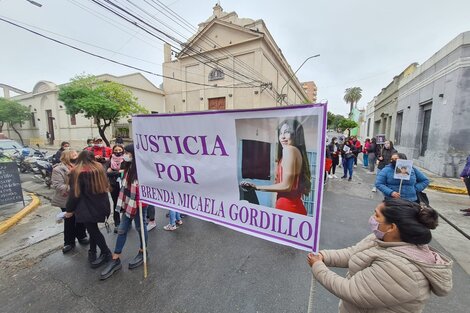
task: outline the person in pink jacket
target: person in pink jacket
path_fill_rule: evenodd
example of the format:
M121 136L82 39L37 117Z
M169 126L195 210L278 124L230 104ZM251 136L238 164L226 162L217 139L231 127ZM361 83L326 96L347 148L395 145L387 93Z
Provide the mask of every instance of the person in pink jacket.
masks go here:
M379 204L370 218L369 223L372 233L353 247L337 250L323 250L317 255L309 254L307 260L312 269L313 274L320 284L340 299L339 312L344 313L366 312L371 313L411 312L416 313L422 312L431 292L438 296L446 296L452 288L452 261L448 257L428 246L432 238L430 230L436 228L438 220L438 213L431 208L421 206L416 203L401 199L391 199ZM340 276L327 267L349 268L346 277Z

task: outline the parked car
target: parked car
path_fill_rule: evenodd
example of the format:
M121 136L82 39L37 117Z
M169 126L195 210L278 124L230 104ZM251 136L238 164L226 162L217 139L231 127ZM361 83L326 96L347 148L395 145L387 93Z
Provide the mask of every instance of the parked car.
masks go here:
M16 141L11 139L0 139L0 149L2 149L4 154L10 156L11 156L17 151L21 151L22 155L27 156L29 156L32 150L26 147L25 147Z

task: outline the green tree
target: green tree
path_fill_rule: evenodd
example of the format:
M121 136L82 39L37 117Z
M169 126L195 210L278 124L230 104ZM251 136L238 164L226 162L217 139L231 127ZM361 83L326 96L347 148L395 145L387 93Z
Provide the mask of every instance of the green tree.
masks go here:
M328 129L332 129L334 128L334 124L336 117L337 116L333 113L328 111L327 114L327 127Z
M26 121L30 120L31 116L31 113L28 107L25 106L16 101L4 98L0 98L0 133L2 130L4 125L6 124L13 129L13 131L17 134L20 139L21 143L24 145L23 139L20 133L17 128L18 125L22 125Z
M351 116L353 108L357 105L358 101L362 98L362 89L359 87L350 87L345 90L344 100L345 102L350 104L350 110L349 115Z
M59 100L63 101L68 114L72 115L81 113L87 118L92 118L96 120L98 132L108 147L110 144L105 134L106 129L121 118L138 113L147 113L146 109L140 106L130 90L115 82L103 81L97 80L94 76L84 75L74 77L68 84L60 87L59 93Z
M348 130L348 136L350 136L350 130L358 126L358 125L355 121L348 119L345 118L339 122L338 127L339 128L343 131L346 130Z

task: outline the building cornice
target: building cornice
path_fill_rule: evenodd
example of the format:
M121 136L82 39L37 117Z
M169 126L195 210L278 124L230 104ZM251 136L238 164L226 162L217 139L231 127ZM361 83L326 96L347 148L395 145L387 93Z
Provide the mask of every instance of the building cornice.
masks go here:
M440 70L436 72L429 77L413 86L403 93L399 90L406 86L412 83L415 78L419 77L419 75L414 77L414 78L403 83L399 85L399 89L398 101L404 98L436 80L443 77L448 74L458 69L463 68L470 67L470 56L465 58L461 58L446 66ZM424 72L419 73L423 74Z

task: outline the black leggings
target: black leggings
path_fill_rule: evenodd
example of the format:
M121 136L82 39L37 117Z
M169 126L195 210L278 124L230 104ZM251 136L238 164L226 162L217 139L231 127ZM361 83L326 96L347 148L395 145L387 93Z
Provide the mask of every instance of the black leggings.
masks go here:
M332 158L333 163L332 161L332 167L330 171L334 176L336 169L336 168L339 163L339 156L335 157Z
M96 248L98 245L101 251L101 254L110 254L111 252L106 243L105 239L103 235L99 229L97 223L84 223L90 237L90 249L88 249L92 252L96 252Z
M114 204L113 213L113 219L115 227L118 227L120 223L120 213L115 210L116 208L119 195L120 192L119 185L115 186L113 186L111 193L112 199Z

